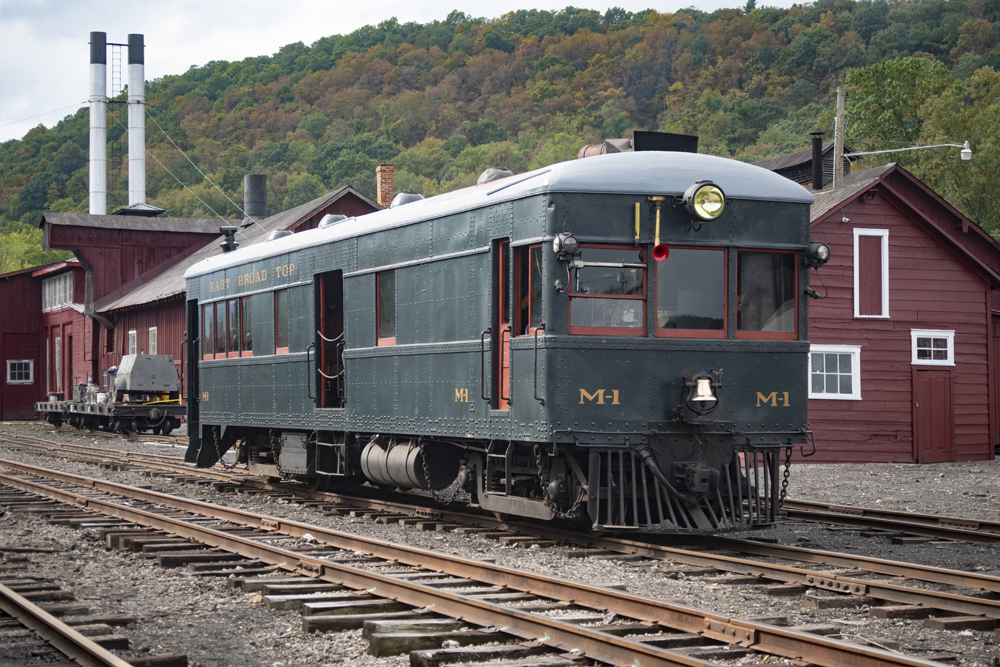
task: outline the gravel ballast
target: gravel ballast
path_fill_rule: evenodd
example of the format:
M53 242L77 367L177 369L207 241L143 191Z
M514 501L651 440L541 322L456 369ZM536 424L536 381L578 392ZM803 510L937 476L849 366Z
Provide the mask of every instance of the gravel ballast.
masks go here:
M95 611L136 614L141 622L123 630L137 650L147 649L157 653L186 653L194 663L205 665L405 665L409 658L372 658L358 632L303 635L297 612L276 612L250 602L250 596L230 589L219 579L195 577L184 570L165 570L136 555L105 551L96 534L52 525L30 515L8 513L0 518L0 542L20 546L58 547L59 554L30 554L31 573L60 580ZM992 632L949 632L924 629L922 620L884 621L869 616L868 609L804 609L800 598L769 597L753 586L712 584L672 572L667 564L649 560L629 561L562 557L557 550L500 546L496 541L475 535L424 532L347 517L324 516L322 512L261 495L216 493L209 487L178 484L164 478L149 478L132 471L115 471L3 447L2 458L169 493L471 558L496 560L497 564L599 585L623 585L630 592L743 618L785 616L794 624L834 623L847 638L911 654L948 652L970 667L1000 665L1000 655ZM921 465L874 464L856 465L793 465L789 495L805 500L1000 521L1000 462L986 462ZM1000 575L1000 548L992 545L958 543L893 545L887 538L864 538L856 531L832 530L820 525L793 524L733 537L764 538L787 544ZM180 456L184 448L110 438L35 424L4 424L0 432L20 433L80 444Z

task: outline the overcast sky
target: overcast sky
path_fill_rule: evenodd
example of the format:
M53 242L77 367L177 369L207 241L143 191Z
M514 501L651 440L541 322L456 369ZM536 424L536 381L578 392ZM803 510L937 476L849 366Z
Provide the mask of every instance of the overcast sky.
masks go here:
M240 60L246 57L275 53L281 46L299 41L308 45L325 35L349 33L362 25L377 23L394 16L401 22L443 20L452 9L490 18L521 8L559 9L569 5L605 10L616 5L635 12L650 7L662 12L693 5L703 10L743 6L746 0L714 0L695 2L680 0L497 0L490 2L463 0L370 0L366 2L337 2L309 0L0 0L0 142L20 137L39 123L49 127L84 104L88 97L89 32L105 31L109 42L126 43L129 32L145 34L147 81L180 72L213 60ZM791 6L790 0L759 2L771 6Z

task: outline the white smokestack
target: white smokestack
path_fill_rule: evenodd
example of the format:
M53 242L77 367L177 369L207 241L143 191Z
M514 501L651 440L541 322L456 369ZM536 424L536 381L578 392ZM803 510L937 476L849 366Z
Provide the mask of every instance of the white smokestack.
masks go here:
M144 106L145 102L144 87L144 51L143 34L129 34L128 39L128 99L129 205L145 204L145 129Z
M106 82L106 63L107 59L106 32L91 32L90 37L91 54L90 59L90 158L89 181L89 213L95 215L105 215L107 211L106 172L106 105L107 101Z

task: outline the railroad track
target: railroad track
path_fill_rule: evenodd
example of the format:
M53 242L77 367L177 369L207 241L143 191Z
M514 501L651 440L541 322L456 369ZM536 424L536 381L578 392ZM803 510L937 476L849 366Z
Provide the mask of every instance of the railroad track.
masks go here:
M136 624L137 620L134 616L110 614L92 614L86 606L74 601L73 593L54 581L33 575L22 560L27 561L26 556L19 556L0 566L0 664L24 667L188 667L187 657L182 655L160 655L126 660L109 650L129 650L129 638L114 633L113 627ZM0 550L4 555L49 552L54 550L39 548L22 548L3 546Z
M734 618L622 592L391 543L280 518L266 516L110 482L0 460L0 483L26 494L21 507L37 515L47 513L104 531L109 545L135 547L157 556L160 564L213 568L216 576L241 572L240 584L253 587L274 584L265 598L275 608L300 607L307 631L366 626L373 652L380 655L416 645L440 646L442 640L456 642L468 653L470 644L513 642L500 652L509 657L527 651L545 654L546 665L574 665L566 658L585 658L604 664L706 666L719 657L776 656L816 665L900 666L927 667L940 663L809 633L810 628L782 627L775 622ZM272 574L271 580L244 578L253 574ZM93 513L115 518L101 524ZM495 657L498 649L491 647L482 652ZM421 664L419 655L411 654L412 664ZM291 574L273 577L277 569Z
M755 583L765 587L767 593L778 596L806 595L806 605L847 605L843 600L835 601L814 594L818 592L855 596L857 606L868 603L880 605L872 614L882 618L926 618L934 614L954 617L927 621L935 626L963 629L988 625L987 619L1000 619L1000 601L980 596L1000 596L1000 578L981 573L959 571L856 555L802 548L720 536L688 537L688 548L609 536L595 536L560 527L498 520L491 515L435 505L429 498L397 493L406 500L342 494L311 491L296 483L273 484L234 470L191 468L174 457L76 445L65 445L36 438L17 437L29 447L49 451L55 443L60 455L82 456L107 467L130 465L151 476L166 476L180 482L213 481L218 490L266 493L304 504L323 505L328 512L357 515L384 523L397 522L414 524L423 529L457 529L495 536L502 544L564 545L566 554L577 557L616 554L653 559L693 567L705 577L725 576L711 582L726 584Z
M949 539L976 542L1000 542L1000 522L966 519L954 517L910 513L873 508L838 505L787 498L782 509L786 517L793 520L845 525L940 539Z

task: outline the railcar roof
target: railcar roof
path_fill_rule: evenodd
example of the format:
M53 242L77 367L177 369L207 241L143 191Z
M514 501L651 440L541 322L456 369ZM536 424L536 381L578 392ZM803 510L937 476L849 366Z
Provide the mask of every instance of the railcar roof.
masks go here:
M719 157L692 153L651 151L611 154L568 161L530 172L440 195L401 206L349 219L322 229L310 230L206 259L191 266L184 275L186 279L315 245L402 226L495 204L546 193L581 193L647 195L680 195L697 180L710 180L720 186L728 198L810 204L815 200L805 188L773 172L753 165Z

